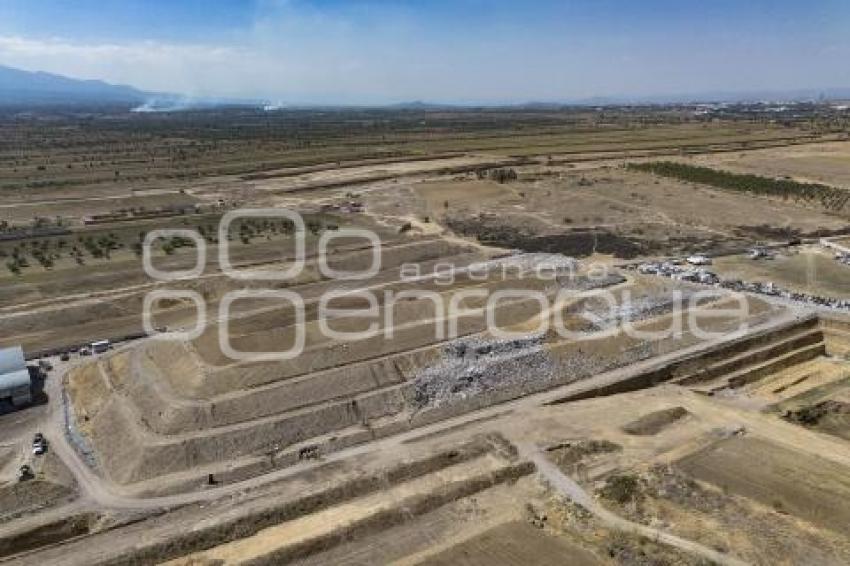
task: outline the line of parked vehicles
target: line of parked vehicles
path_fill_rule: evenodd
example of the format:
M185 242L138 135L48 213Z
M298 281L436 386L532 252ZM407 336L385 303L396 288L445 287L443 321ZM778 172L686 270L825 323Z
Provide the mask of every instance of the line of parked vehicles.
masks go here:
M79 353L80 356L87 356L95 354L103 353L110 349L111 345L110 340L101 340L82 347L69 349L60 353L59 357L61 361L69 361L71 353ZM33 438L32 445L32 453L34 457L42 456L47 453L49 444L45 436L40 432L36 432ZM18 481L27 481L35 478L35 474L30 464L24 464L19 468L18 477ZM41 358L38 362L38 368L44 376L54 368L49 360Z
M65 362L70 360L71 354L76 353L82 356L89 356L106 352L111 348L111 342L108 340L100 340L102 341L97 341L85 346L78 347L74 347L60 353L59 357L61 361Z
M32 454L37 457L46 454L48 447L48 442L45 436L41 432L37 432L34 436L32 444ZM20 481L27 481L35 478L35 474L32 468L29 464L24 464L19 468L18 479Z

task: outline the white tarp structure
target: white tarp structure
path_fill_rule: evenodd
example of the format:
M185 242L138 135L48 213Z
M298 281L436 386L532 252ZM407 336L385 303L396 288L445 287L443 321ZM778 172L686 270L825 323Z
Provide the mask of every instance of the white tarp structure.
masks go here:
M0 400L10 400L16 406L29 404L32 399L30 375L26 365L22 347L0 348Z

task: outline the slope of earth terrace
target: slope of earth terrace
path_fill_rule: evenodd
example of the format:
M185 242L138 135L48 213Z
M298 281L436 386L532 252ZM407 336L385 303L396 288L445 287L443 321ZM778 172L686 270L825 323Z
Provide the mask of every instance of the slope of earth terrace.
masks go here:
M645 108L506 110L213 111L131 116L115 111L0 115L0 250L0 347L22 345L31 368L34 403L22 409L0 401L0 562L28 564L564 564L827 564L850 563L850 295L850 256L840 252L849 235L850 151L845 117L816 106L771 122L744 107L713 118L677 106ZM302 267L293 277L265 280L262 273L296 266L299 234L281 210L296 211L304 220ZM143 257L163 274L198 269L173 279L152 277ZM264 209L258 216L221 223L244 209ZM33 452L36 431L47 439L45 455ZM812 184L827 188L830 199L811 198ZM110 340L108 351L89 352L92 341ZM670 176L655 163L679 163ZM153 238L157 230L185 231Z

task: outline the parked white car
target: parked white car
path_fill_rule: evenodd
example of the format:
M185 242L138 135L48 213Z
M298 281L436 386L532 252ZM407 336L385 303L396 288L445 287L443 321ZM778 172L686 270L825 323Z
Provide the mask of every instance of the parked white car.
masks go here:
M692 265L699 266L712 265L712 261L709 257L702 255L692 255L686 259L687 263Z
M47 442L44 436L40 433L36 433L33 441L32 448L33 454L37 456L43 455L47 450Z

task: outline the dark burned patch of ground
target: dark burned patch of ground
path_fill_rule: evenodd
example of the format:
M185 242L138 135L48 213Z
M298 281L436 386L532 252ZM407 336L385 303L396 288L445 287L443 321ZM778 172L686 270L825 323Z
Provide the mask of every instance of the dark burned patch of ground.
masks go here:
M596 456L620 452L622 447L612 442L604 440L583 440L575 442L566 442L554 445L546 448L549 458L561 469L567 471L574 471L575 467Z
M449 218L444 222L456 233L466 237L473 237L483 244L505 248L517 249L529 253L558 253L577 258L587 257L595 253L611 255L619 259L629 260L644 256L661 255L679 255L697 253L727 254L740 252L765 239L780 239L791 240L809 235L783 229L775 230L767 226L739 227L734 233L727 236L699 233L671 236L659 234L654 237L648 235L638 225L625 228L624 234L601 227L584 227L545 234L535 233L529 229L504 223L501 219L489 217Z
M699 236L685 236L671 237L664 240L652 240L644 242L649 255L680 255L700 253L720 254L735 253L753 244L754 240L731 237L714 236L708 237L701 235Z
M735 233L740 236L746 238L756 238L768 240L791 240L799 238L803 235L799 230L786 227L773 226L765 224L764 225L744 226L740 226L735 229Z
M766 224L751 226L740 226L735 229L735 233L744 238L756 238L768 240L794 240L802 238L816 238L840 236L850 234L850 226L834 230L823 229L810 232L803 232L798 229L788 227L774 226Z
M481 243L499 247L517 249L530 253L558 253L573 257L586 257L596 253L609 254L621 259L632 259L648 252L647 246L643 241L614 233L604 229L577 229L560 233L539 235L513 226L505 225L489 219L473 218L464 219L448 218L445 222L453 231L464 236L477 238Z
M539 236L519 239L514 245L501 247L513 247L528 252L559 253L573 257L586 257L596 253L612 255L621 259L632 259L646 253L647 247L640 241L603 230L589 231Z
M635 420L628 423L622 427L623 431L629 434L639 436L651 436L657 434L670 425L687 416L690 413L682 407L673 407L646 414Z
M786 411L782 418L788 421L809 428L850 440L850 403L833 400L827 400L816 404L802 407L798 409Z

